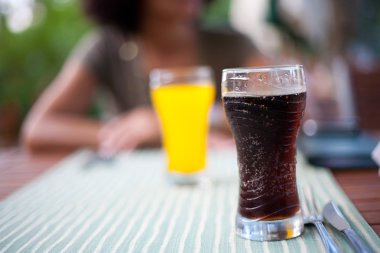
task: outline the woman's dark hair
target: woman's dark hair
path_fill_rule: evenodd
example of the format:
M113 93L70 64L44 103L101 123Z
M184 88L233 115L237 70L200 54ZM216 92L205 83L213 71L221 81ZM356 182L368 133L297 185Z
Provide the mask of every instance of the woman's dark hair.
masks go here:
M142 15L143 0L82 0L84 12L87 16L96 22L103 25L108 25L113 26L120 30L124 33L135 33L139 31L140 21L141 13Z
M139 32L140 26L140 20L142 16L144 0L82 0L84 11L87 16L99 24L104 25L109 25L115 27L124 33L135 33ZM210 4L213 0L204 0L205 4Z

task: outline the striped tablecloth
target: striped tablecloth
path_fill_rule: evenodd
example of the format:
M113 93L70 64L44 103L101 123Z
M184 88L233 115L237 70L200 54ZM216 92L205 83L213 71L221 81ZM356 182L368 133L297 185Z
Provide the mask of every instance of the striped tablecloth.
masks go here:
M167 183L165 176L164 156L161 151L151 150L120 155L111 163L101 163L86 169L82 166L90 155L90 151L81 151L68 158L44 175L0 203L0 252L183 252L323 252L323 245L315 229L308 226L302 236L292 240L269 242L252 242L236 237L234 227L237 200L238 180L235 154L231 152L210 152L208 169L213 180L212 184L201 187L176 187ZM318 194L317 199L320 205L332 198L339 204L354 228L374 249L380 252L380 240L343 193L329 171L315 169L305 164L302 157L298 158L298 183L310 184ZM343 235L330 229L340 246L347 252L353 252Z

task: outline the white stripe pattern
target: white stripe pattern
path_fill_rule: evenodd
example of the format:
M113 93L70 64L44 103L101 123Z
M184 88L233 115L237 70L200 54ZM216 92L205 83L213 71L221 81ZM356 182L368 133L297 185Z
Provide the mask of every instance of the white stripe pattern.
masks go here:
M189 209L189 215L187 219L186 226L185 224L184 232L181 238L179 246L178 252L184 252L184 251L186 240L188 236L192 225L193 225L194 215L198 207L201 194L196 194L195 197L193 197L190 205L188 211Z
M304 253L308 252L307 249L306 244L304 240L304 238L302 238L302 236L298 238L297 239L299 243L300 253Z
M262 244L263 248L263 252L265 253L269 253L270 251L268 243L269 244L267 241L264 241Z
M131 198L128 202L128 207L124 210L118 210L124 215L119 216L119 218L113 222L111 227L106 232L102 237L96 247L95 252L102 252L103 250L104 244L116 230L118 226L122 223L122 221L126 219L126 217L130 214L132 210L134 210L137 205L138 201L141 196L137 195L139 196L134 195L135 197L136 198ZM139 184L139 187L135 188L135 191L140 191L145 186L144 183L146 180ZM130 180L139 180L139 178L133 178Z
M30 210L36 210L41 209L41 205L37 205L34 203L38 203L45 198L45 200L48 196L48 192L44 191L43 192L34 194L27 194L31 196L25 197L26 199L30 198L35 200L35 202L27 202L26 206L15 205L12 203L6 206L10 208L5 208L1 210L2 214L4 214L0 218L0 228L3 228L3 225L7 223L10 224L7 222L15 217L18 217L23 214L25 214L23 211L27 208ZM62 186L61 190L65 189ZM7 211L6 213L7 209L9 209L8 212ZM56 196L57 194L55 190Z
M43 223L56 215L60 218L67 214L70 210L70 207L66 207L63 211L64 212L59 212L62 210L55 210L57 211L46 218L47 217L41 217L38 219L36 219L34 223L22 223L22 225L16 230L15 230L2 239L2 241L4 241L10 237L14 234L18 234L12 238L10 242L6 243L8 244L2 248L5 252L6 251L13 246L13 244L22 238L34 229L38 228L38 227L43 225Z
M244 243L245 251L248 253L253 253L251 246L251 242L249 240L245 240Z
M58 235L58 239L57 237L54 241L45 251L49 252L51 251L58 245L63 241L80 225L88 218L86 215L92 206L86 206L86 208L87 212L82 212L79 216L75 216L74 214L74 222L70 224L70 226L65 230L63 234ZM104 191L104 198L105 198L110 195L111 195L112 190L111 186ZM89 211L93 211L90 213L94 213L97 211L92 209Z
M86 251L86 248L97 235L103 230L105 226L109 224L112 218L118 214L119 214L126 211L127 210L123 210L129 207L127 206L133 206L134 202L135 199L131 198L131 200L127 199L120 199L118 200L118 204L116 206L112 206L109 212L105 216L101 223L94 232L91 233L91 234L82 245L80 249L79 248L79 252ZM135 190L140 190L142 186L142 184L140 184L140 187ZM131 178L132 181L135 178Z
M166 233L162 244L160 248L159 253L163 253L166 252L166 248L173 233L174 229L174 227L182 210L184 209L184 205L177 205L175 209L174 208L173 216L170 220L170 222ZM184 197L183 195L183 200L187 199L187 195L185 195ZM192 199L196 198L195 197L194 193L192 196Z
M47 209L53 206L60 205L58 204L64 201L58 197L63 194L66 190L63 184L59 190L54 192L55 194L51 198L53 202L49 202L48 204L40 205L34 204L40 202L44 203L43 200L47 198L49 194L41 194L41 196L34 197L33 195L30 197L36 201L30 202L32 201L26 203L32 203L35 207L30 209L30 206L19 206L19 208L13 207L14 209L7 214L3 216L3 223L0 227L0 234L9 227L14 225L22 220L26 223L25 219L31 220L35 220L36 216L39 211ZM31 211L29 213L25 212L25 208ZM32 213L33 217L29 214ZM10 219L13 222L9 222Z
M50 239L54 236L64 227L68 224L73 224L73 222L77 221L78 215L82 213L87 209L90 207L88 206L84 205L79 209L72 210L72 211L71 215L66 217L63 219L59 220L59 224L55 226L54 227L54 228L49 234L38 240L38 242L32 249L32 253L34 253L38 251L40 247L41 247ZM84 198L89 199L96 197L98 197L97 198L106 196L103 194L109 193L109 191L104 191L98 192L90 191L88 188L87 192L90 193L89 196L84 196L80 194L77 194L80 196Z
M34 214L38 211L51 208L53 206L63 206L60 204L67 200L67 198L71 198L78 189L74 188L74 185L71 180L61 181L62 171L59 170L58 169L56 177L51 180L47 181L47 184L41 184L41 178L35 182L33 182L29 185L35 186L37 190L31 191L30 190L30 194L16 194L16 199L25 203L26 204L21 205L17 205L16 207L12 204L10 204L9 213L4 216L0 217L0 223L2 220L6 222L12 218L7 216L11 215L16 217L20 220L24 220L26 216L29 216L31 212ZM42 179L52 173L50 171L42 176ZM32 199L35 201L24 201L28 199ZM25 209L31 210L26 214ZM86 185L87 180L84 180L83 184ZM59 188L54 187L58 184ZM66 200L61 197L65 196ZM47 199L51 201L43 201ZM86 190L84 189L80 189L81 191ZM45 190L49 188L49 191ZM32 206L35 209L31 209ZM1 228L5 228L2 225Z
M85 216L82 214L83 220L85 221L84 224L81 225L81 229L75 233L75 237L70 240L61 251L66 252L80 237L93 223L94 222L104 216L110 208L106 205L103 205L103 206L95 211L92 216ZM112 207L114 202L113 203L112 201L110 206ZM78 217L78 220L80 220L80 217ZM120 201L120 200L121 199L117 200Z
M117 217L119 218L113 222L110 229L108 229L104 235L103 235L98 244L97 244L94 252L102 252L102 250L104 246L105 243L116 230L117 228L120 224L130 213L136 206L137 202L135 198L133 201L129 200L128 202L126 201L125 203L129 203L124 211L122 208L116 211L119 213L122 213L122 215Z
M200 222L198 225L198 229L195 236L195 246L194 252L196 252L196 253L201 251L202 235L204 231L205 225L208 218L209 208L211 200L212 192L208 189L203 200L200 208L201 212L201 215Z
M223 197L225 197L226 190L223 188L219 186L218 187L216 190L217 191L216 204L216 214L214 224L215 222L215 237L213 246L214 252L215 253L219 253L219 249L221 234L221 227L223 211L222 205L222 201L224 201Z
M21 189L17 192L14 193L9 197L4 200L0 203L0 212L3 214L0 218L0 227L12 217L20 215L16 211L21 211L21 213L27 208L29 211L31 206L34 206L38 208L42 207L36 203L44 204L43 200L47 198L54 199L60 196L61 191L71 189L69 185L60 184L62 175L66 171L58 168L57 169L46 172L36 180L28 184L28 189L26 192L25 188ZM69 158L62 162L59 162L55 167L68 163L72 160L80 156L81 152ZM46 189L53 189L56 184L61 186L58 190L52 191L46 191ZM28 199L32 199L35 201L23 201ZM49 176L54 174L54 178L50 177ZM44 179L49 177L49 181ZM21 201L22 205L19 205Z
M178 202L177 200L179 196L179 194L176 194L175 196L171 198L172 201L168 204L165 205L161 215L160 215L158 220L153 229L153 233L150 237L142 250L143 253L148 252L149 252L149 248L154 241L157 237L160 231L160 228L165 219L168 218L170 219L170 217L167 217L169 213L169 209L170 211L174 204L177 210L178 208L178 207L182 206L183 201L184 203L185 196L181 196L180 200ZM177 205L175 205L176 204L177 202Z
M29 231L36 227L44 221L44 216L41 216L41 213L37 212L38 211L42 210L42 211L46 210L50 210L49 215L54 217L54 214L57 213L62 212L61 207L56 205L54 209L50 209L44 206L40 208L36 210L35 209L31 216L30 213L25 213L25 215L21 215L20 219L16 219L12 222L2 227L1 231L5 231L8 227L18 223L18 222L22 221L22 223L18 225L18 227L8 234L2 238L0 239L0 243L4 241L10 237L14 234L18 234L17 238L21 238L19 233L17 232L22 231L22 235L26 234ZM30 224L34 224L31 227ZM66 209L63 210L67 210L67 207Z
M17 252L18 253L22 252L25 248L26 248L42 234L48 229L52 226L58 223L58 222L62 222L63 218L64 218L70 215L73 211L70 207L66 207L65 209L60 210L60 215L58 215L54 217L51 219L46 219L43 224L41 229L31 238L26 242L24 244ZM63 210L68 210L65 212L61 210Z
M234 229L231 229L230 231L228 240L229 244L231 253L235 253L236 251L236 230L235 232L236 210L237 206L235 205L237 204L235 200L233 199L237 198L237 194L236 196L235 191L230 191L230 193L228 196L228 202L230 206L230 215L229 219L230 227Z
M115 244L113 249L112 252L118 252L118 250L122 245L133 228L135 224L145 213L144 211L149 209L148 208L151 204L156 196L152 194L144 200L139 203L139 207L136 209L134 214L130 219L128 225L125 230L121 236Z
M112 208L109 212L104 214L103 216L105 216L102 220L99 226L93 231L89 237L85 239L85 240L81 246L78 251L81 252L85 252L87 247L91 242L99 233L105 226L109 224L109 223L116 214L117 216L117 212L114 211L116 210L120 210L121 208L126 206L127 201L118 201L118 203L114 206Z
M147 214L142 223L139 230L138 231L132 239L129 245L128 253L134 252L134 249L136 245L137 241L143 234L147 226L152 224L154 223L153 221L157 214L160 207L160 205L165 205L165 202L162 203L162 200L167 196L164 196L168 193L165 192L161 193L159 198L157 197L149 210L148 214ZM115 248L115 251L117 251L117 248Z
M287 243L283 240L282 242L281 240L281 243L283 250L284 253L290 253L289 248Z

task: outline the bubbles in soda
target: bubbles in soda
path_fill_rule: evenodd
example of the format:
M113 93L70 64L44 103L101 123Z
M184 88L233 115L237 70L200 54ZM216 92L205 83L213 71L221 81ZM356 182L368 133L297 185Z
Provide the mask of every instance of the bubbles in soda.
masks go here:
M291 94L270 96L258 96L247 94L234 96L234 94L223 97L224 107L236 142L240 176L240 187L239 210L240 215L249 219L268 220L284 219L292 216L300 210L300 206L296 184L296 162L295 158L296 152L296 139L305 107L306 92Z

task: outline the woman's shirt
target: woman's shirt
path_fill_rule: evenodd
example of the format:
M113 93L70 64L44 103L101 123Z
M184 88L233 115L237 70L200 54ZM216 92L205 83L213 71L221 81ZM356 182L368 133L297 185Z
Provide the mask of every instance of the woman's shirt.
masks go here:
M96 79L101 88L108 90L114 98L118 111L127 111L140 106L146 106L151 104L149 84L149 78L142 65L142 54L132 37L124 36L114 30L107 28L103 28L85 37L74 52L74 57L78 57ZM208 30L204 29L200 31L199 41L200 59L199 65L205 65L209 66L213 69L215 82L217 93L217 98L220 98L220 85L222 69L236 67L240 67L247 63L248 59L257 53L255 48L248 38L232 30Z

